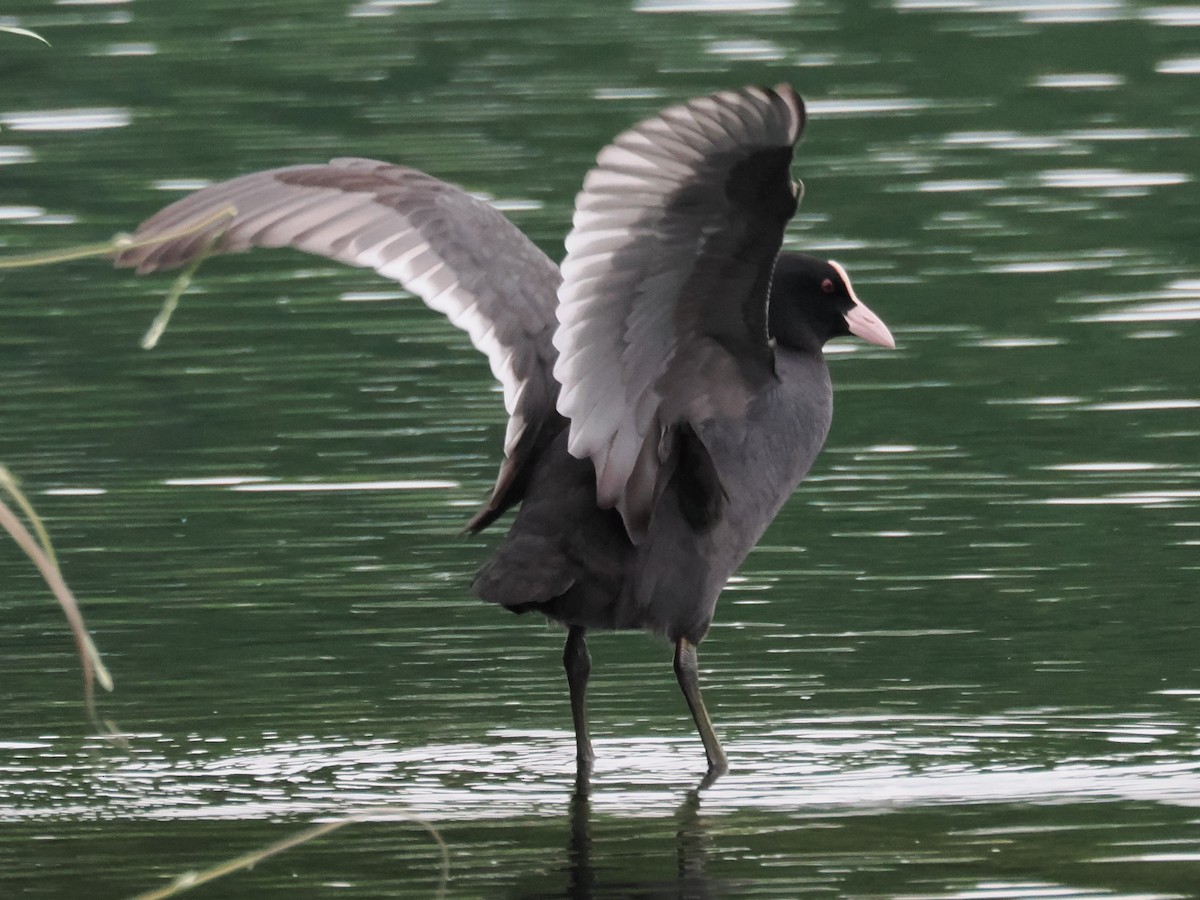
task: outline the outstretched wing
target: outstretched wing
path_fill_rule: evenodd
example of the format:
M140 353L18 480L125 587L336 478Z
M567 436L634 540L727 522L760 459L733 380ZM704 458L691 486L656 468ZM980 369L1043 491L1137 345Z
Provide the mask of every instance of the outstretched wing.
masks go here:
M258 172L209 186L172 204L144 222L133 236L135 246L115 257L117 266L134 267L141 273L180 266L203 252L234 252L256 247L290 247L356 266L367 267L397 281L468 334L474 346L487 356L493 373L502 386L509 420L505 443L506 460L491 499L467 528L482 528L512 502L505 497L537 439L537 430L553 413L558 387L551 372L556 352L552 344L559 272L555 264L497 210L459 188L415 170L366 159L344 158L322 165L303 165ZM153 244L154 239L180 233L207 220L209 224L185 236Z
M569 452L595 462L599 503L619 508L632 539L643 537L658 492L660 468L670 459L675 426L743 412L755 392L775 376L766 313L771 274L786 224L798 204L799 188L789 177L792 154L805 122L803 102L789 85L770 89L755 87L720 93L668 109L617 137L598 157L579 194L559 290L556 376L562 386L557 409L570 420Z

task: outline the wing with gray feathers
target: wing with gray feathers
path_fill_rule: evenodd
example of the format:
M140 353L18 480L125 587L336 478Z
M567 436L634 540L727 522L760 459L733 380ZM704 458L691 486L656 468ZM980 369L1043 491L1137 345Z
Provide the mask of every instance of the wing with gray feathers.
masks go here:
M181 266L203 252L234 252L256 247L290 247L356 266L368 267L398 282L467 333L475 347L487 356L493 373L502 386L509 420L505 443L506 462L490 502L469 527L482 527L491 521L536 438L537 428L553 414L558 387L551 370L556 352L552 344L559 273L558 268L499 211L457 187L411 169L372 160L347 158L320 165L303 165L258 172L207 187L176 202L143 223L133 237L135 244L186 231L193 224L209 223L187 236L138 246L117 255L116 264L142 273Z
M789 177L793 148L804 127L804 104L791 87L782 85L773 90L755 87L720 93L668 109L617 137L599 156L579 195L562 271L555 345L560 353L554 372L562 386L557 409L570 420L570 453L595 462L599 503L618 507L635 542L644 534L660 486L659 469L671 455L670 440L674 425L744 412L753 393L774 377L766 310L771 273L786 225L799 203L799 187Z

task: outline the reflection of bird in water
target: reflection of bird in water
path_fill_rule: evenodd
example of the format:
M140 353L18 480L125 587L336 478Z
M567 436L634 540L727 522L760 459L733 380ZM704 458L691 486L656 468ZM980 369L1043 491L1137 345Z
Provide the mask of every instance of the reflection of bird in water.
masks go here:
M700 784L687 792L671 818L644 815L646 810L631 815L613 811L595 818L588 779L579 777L571 794L565 820L547 820L538 826L544 831L562 821L567 827L565 863L555 861L517 874L507 896L529 900L615 898L643 898L647 900L703 900L712 896L728 896L728 885L708 874L711 839L708 819L701 814L701 793L716 777L708 774Z
M584 779L578 782L571 798L569 810L569 840L567 850L567 883L565 891L547 891L544 896L564 896L573 900L590 900L595 897L671 898L675 900L703 900L713 894L714 885L707 872L710 838L706 821L700 815L700 792L711 783L712 777L708 776L697 787L690 790L675 811L674 822L675 876L671 878L658 874L640 874L612 865L613 848L601 848L598 861L593 853L592 812L588 787ZM520 895L526 898L537 897L537 893L530 894L526 885ZM612 841L615 845L624 847L626 839Z
M803 101L787 85L719 93L670 108L617 137L599 156L580 193L561 271L497 210L457 188L411 169L358 158L265 171L213 185L182 199L145 222L116 262L145 272L177 266L206 253L286 245L392 276L468 333L503 386L509 421L500 471L492 496L466 527L476 533L519 504L510 532L474 579L475 594L517 612L538 611L569 628L564 654L581 772L591 767L585 695L590 663L585 637L587 629L646 629L663 635L675 644L675 671L705 746L710 772L724 772L727 762L704 707L698 683L696 647L709 628L719 593L822 449L831 416L831 385L821 348L828 339L852 333L879 345L895 346L888 329L857 300L845 270L837 263L779 249L801 194L788 170L805 122ZM192 224L201 226L189 235L146 245Z
M590 900L596 879L592 863L591 813L590 794L586 778L580 778L569 804L568 882L566 896L572 900Z

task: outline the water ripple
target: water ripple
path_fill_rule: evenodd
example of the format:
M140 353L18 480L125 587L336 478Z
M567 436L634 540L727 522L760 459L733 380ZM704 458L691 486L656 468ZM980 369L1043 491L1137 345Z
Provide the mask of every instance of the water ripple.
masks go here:
M127 127L131 124L132 114L129 110L116 108L82 108L35 111L9 112L0 113L0 124L14 131L36 132L47 131L81 131Z
M636 0L633 9L639 13L756 13L788 11L794 8L796 4L795 0Z
M1153 7L1141 11L1141 17L1154 24L1167 27L1200 27L1200 5L1176 5Z
M1200 57L1182 57L1160 61L1155 67L1156 71L1162 74L1181 75L1200 75Z
M89 751L65 752L58 738L7 745L6 787L0 797L0 819L10 821L67 816L102 819L229 819L322 814L375 805L399 806L439 822L559 814L563 791L573 777L573 737L567 732L504 729L490 732L487 741L404 746L392 738L301 737L289 740L265 736L248 740L194 734L182 740L152 734L132 736L133 752L98 764ZM1051 803L1121 799L1200 808L1200 761L1159 746L1164 739L1177 739L1184 727L1176 720L1134 715L1086 715L1037 710L972 718L905 716L831 717L783 724L754 736L736 736L726 742L733 770L704 794L705 809L716 814L747 810L859 810L987 803ZM595 808L626 815L658 815L688 780L680 774L704 768L696 740L690 736L596 739ZM975 761L1004 746L1033 745L1053 735L1091 735L1114 745L1113 753L1063 760L1051 766L1016 759Z

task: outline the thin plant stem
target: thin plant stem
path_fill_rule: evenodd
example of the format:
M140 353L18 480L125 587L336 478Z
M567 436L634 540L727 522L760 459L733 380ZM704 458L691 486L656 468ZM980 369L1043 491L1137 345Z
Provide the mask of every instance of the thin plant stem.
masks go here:
M115 235L107 241L35 253L23 254L0 258L0 270L33 267L89 258L123 253L134 249L166 243L202 232L218 222L227 223L237 216L237 207L229 205L200 220L151 238L137 239L125 233ZM214 237L220 237L219 230Z
M322 837L347 825L372 821L390 821L399 816L401 820L419 825L427 831L438 846L441 856L440 878L435 897L440 899L444 896L449 876L450 861L448 847L436 828L427 821L385 809L379 809L368 812L351 814L330 822L318 824L296 834L251 852L236 857L199 872L188 872L177 877L170 885L137 895L130 900L163 900L239 871L251 868L265 860Z
M162 244L204 232L217 224L222 223L208 238L203 249L174 282L158 314L141 340L141 348L149 350L156 346L179 302L181 296L191 284L191 279L202 261L210 255L213 248L237 214L236 206L229 205L200 220L152 238L138 239L126 234L115 235L109 241L29 254L16 255L0 259L0 270L32 267L55 264L88 258L116 255L138 248Z
M223 228L211 236L199 254L176 279L167 295L160 310L142 339L140 345L145 350L153 349L165 331L182 295L190 285L192 277L202 263L210 254L214 245L223 232Z
M112 691L114 685L111 675L105 666L89 633L75 597L65 582L53 553L48 536L40 520L6 468L0 467L0 484L29 516L43 541L40 545L21 520L4 501L0 499L0 527L7 531L35 565L63 609L75 640L83 672L85 706L90 719L98 725L94 701L94 684L97 680L105 690Z

